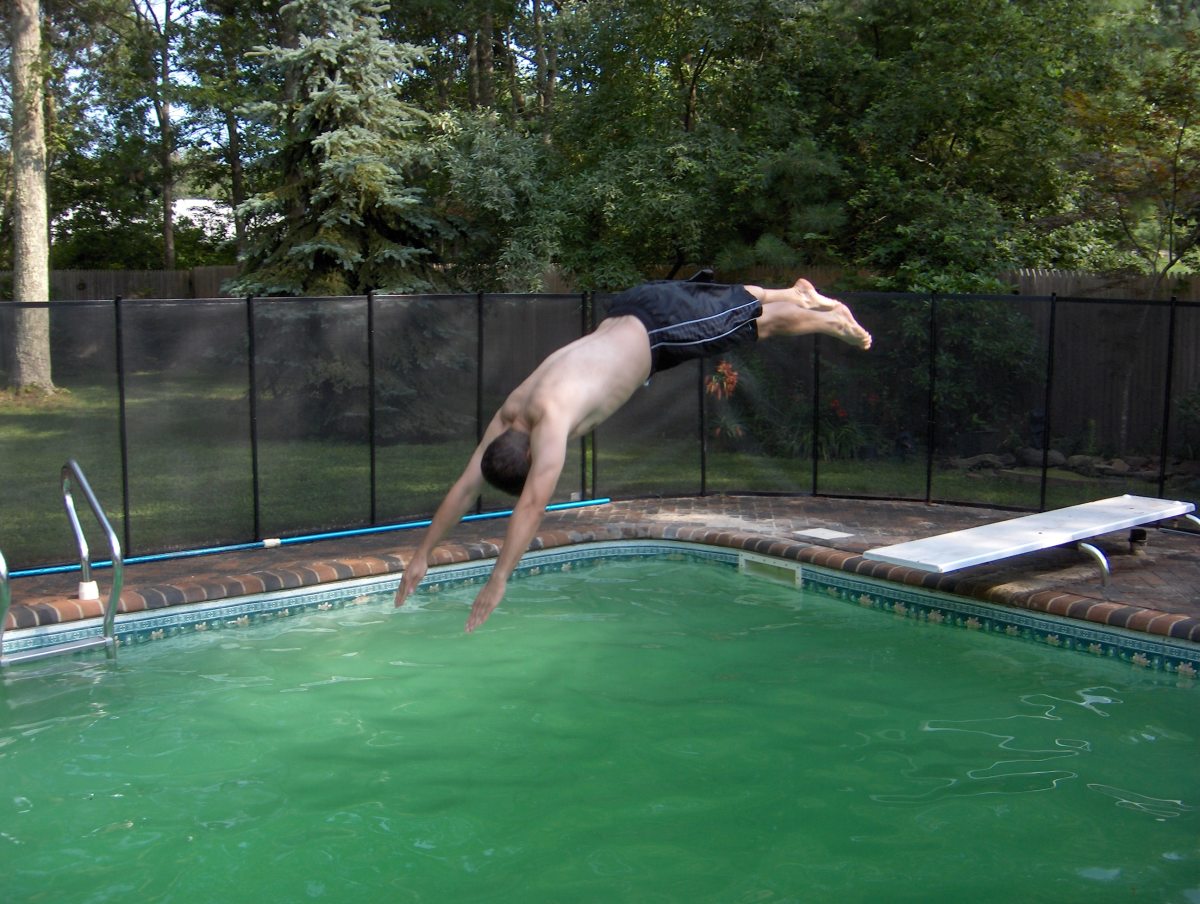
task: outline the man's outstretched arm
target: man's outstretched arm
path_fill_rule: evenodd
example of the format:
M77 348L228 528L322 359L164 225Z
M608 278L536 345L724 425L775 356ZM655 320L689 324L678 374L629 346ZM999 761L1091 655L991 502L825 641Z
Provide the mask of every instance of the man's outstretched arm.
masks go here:
M452 486L438 508L420 544L404 570L401 582L395 597L395 606L401 606L422 581L427 571L431 552L454 527L474 504L483 488L484 481L480 465L485 448L502 430L498 417L493 420L458 480Z
M488 581L477 596L466 624L466 632L472 632L486 620L502 600L509 578L535 536L563 469L566 457L567 433L565 429L555 429L550 425L543 424L535 428L531 436L531 467L523 490L510 518L502 549Z

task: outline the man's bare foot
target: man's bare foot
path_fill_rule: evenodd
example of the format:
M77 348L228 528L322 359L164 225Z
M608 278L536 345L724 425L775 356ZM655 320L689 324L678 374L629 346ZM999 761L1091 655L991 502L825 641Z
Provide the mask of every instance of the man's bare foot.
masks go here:
M834 299L821 295L816 289L811 282L801 277L797 279L791 290L797 304L807 309L824 311L835 310L841 303Z
M866 351L872 346L872 336L857 322L849 308L840 302L835 302L835 308L821 313L824 324L823 332L852 346Z

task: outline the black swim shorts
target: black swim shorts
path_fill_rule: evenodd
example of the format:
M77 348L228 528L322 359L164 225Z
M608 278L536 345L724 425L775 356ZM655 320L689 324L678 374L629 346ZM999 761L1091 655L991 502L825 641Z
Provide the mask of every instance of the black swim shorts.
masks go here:
M652 360L651 373L662 371L688 360L722 353L738 345L750 344L757 340L756 318L762 313L762 304L742 286L676 281L655 281L629 289L614 298L605 317L628 315L638 317L649 333Z

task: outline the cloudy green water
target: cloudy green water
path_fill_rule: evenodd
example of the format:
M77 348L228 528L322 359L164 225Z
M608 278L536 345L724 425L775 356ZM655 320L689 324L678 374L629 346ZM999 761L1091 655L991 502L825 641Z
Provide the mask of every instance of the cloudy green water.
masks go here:
M116 664L18 669L0 688L0 895L4 902L551 902L1200 901L1200 689L1114 663L992 636L909 621L751 579L716 564L621 562L515 581L503 608L475 636L461 634L471 588L421 596L419 610L397 612L378 597L352 607L126 648Z

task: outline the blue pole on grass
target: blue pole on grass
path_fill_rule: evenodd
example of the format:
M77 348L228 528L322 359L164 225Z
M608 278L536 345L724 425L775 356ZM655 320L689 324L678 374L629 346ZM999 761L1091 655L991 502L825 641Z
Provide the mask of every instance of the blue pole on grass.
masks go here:
M126 565L195 557L214 554L287 546L323 540L344 538L428 527L432 522L429 518L405 523L342 530L284 538L273 538L223 546L145 555L124 559ZM28 577L71 572L80 570L80 564L72 564L14 571L10 573L10 577ZM610 503L611 498L602 498L553 504L546 507L547 512L562 511ZM462 518L462 522L469 522L500 519L513 514L510 509L499 511L467 515ZM91 562L91 568L111 567L112 561Z

